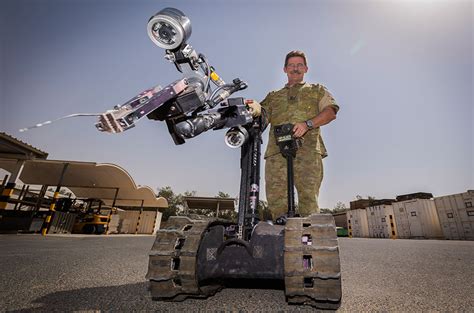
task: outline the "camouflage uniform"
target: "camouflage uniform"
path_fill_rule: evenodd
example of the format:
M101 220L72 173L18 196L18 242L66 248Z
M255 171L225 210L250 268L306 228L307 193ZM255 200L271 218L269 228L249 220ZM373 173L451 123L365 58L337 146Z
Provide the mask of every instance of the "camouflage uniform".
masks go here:
M278 91L270 92L261 103L267 114L269 122L272 126L269 133L269 141L265 155L266 165L265 163L266 194L269 206L272 212L273 219L287 212L288 205L287 194L287 177L286 160L280 153L273 132L273 126L288 123L303 122L316 116L325 108L329 106L333 107L337 112L339 108L331 94L324 86L311 84L302 82L291 87L286 86ZM295 186L298 192L298 211L301 216L307 216L312 213L318 213L319 209L317 200L323 175L323 168L322 159L328 155L321 136L320 127L308 131L304 136L303 145L298 151L294 163Z

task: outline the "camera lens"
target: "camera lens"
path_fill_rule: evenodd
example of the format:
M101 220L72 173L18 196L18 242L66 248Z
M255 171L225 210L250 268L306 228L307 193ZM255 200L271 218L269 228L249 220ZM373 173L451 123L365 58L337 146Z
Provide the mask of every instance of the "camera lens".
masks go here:
M225 137L225 141L226 145L232 148L238 148L242 146L247 140L249 135L245 128L239 126L237 127L232 128L226 133Z
M174 28L168 24L164 23L158 23L159 27L157 27L158 29L158 35L160 40L168 44L175 44L176 32Z
M242 139L238 134L233 134L231 135L230 135L228 139L229 143L233 146L237 146L241 143Z

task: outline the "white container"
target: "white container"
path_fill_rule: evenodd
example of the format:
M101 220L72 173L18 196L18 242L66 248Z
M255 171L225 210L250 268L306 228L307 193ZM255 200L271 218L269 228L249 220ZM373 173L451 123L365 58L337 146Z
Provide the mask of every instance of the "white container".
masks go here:
M365 209L358 209L356 210L350 210L346 213L349 231L349 236L354 237L362 237L366 238L369 237L369 231L367 218L367 214Z
M442 230L446 239L457 240L474 240L474 190L468 190L467 192L439 197L434 199L442 228Z
M392 205L387 205L382 205L372 206L367 208L367 218L368 224L369 236L373 238L396 238L397 231L394 219L393 209Z
M156 217L154 225L153 234L157 234L155 233L160 229L162 217L163 214L161 212L157 211Z
M398 234L398 238L415 238L436 239L440 239L444 238L434 200L430 199L413 199L411 200L401 201L392 203L396 226Z

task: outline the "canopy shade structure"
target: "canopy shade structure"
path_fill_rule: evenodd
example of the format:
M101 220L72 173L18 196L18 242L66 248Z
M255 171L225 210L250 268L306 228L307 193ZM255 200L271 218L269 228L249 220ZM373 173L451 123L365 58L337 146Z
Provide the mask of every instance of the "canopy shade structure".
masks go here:
M79 198L94 198L103 200L107 205L111 205L115 201L115 206L130 206L159 207L164 208L168 207L167 199L157 196L149 186L137 186L131 176L122 167L112 164L99 164L92 162L66 161L56 160L25 160L19 179L26 184L37 185L60 186L67 187ZM14 171L18 161L17 159L0 158L0 167L10 172Z
M9 135L3 132L0 132L0 158L5 158L21 160L28 159L47 159L48 153L44 152Z

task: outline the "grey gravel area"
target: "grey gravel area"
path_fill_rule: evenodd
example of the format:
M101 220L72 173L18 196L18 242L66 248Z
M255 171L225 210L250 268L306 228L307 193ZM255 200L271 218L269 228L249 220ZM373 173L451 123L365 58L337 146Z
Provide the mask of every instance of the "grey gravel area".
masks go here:
M314 312L310 307L287 305L283 289L245 289L225 289L209 299L191 299L177 303L152 301L148 296L144 277L147 270L147 254L154 240L153 236L76 236L0 235L0 267L1 271L0 290L0 312L11 312L187 312L207 311L214 312ZM343 284L343 300L340 311L355 312L366 311L474 311L474 242L461 241L407 240L339 238Z

